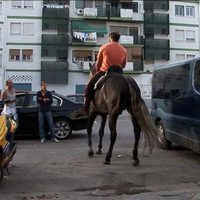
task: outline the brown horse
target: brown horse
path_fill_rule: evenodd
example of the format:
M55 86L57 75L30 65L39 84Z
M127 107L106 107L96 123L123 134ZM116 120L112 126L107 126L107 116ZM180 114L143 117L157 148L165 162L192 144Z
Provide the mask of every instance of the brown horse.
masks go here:
M96 88L90 107L89 116L88 129L87 127L89 151L88 155L93 157L94 153L92 147L92 138L91 140L92 132L92 127L95 119L99 114L102 118L99 134L100 138L97 153L101 155L102 141L104 133L104 128L106 123L107 115L109 116L110 140L110 146L105 158L104 164L110 164L113 148L116 140L117 134L116 126L118 117L124 111L122 110L127 110L131 117L131 120L134 127L135 138L135 142L133 150L133 165L139 165L138 152L138 146L140 138L141 132L143 133L145 140L145 146L149 145L148 146L151 152L157 140L157 129L154 124L149 113L144 101L141 97L141 93L139 88L135 80L131 77L116 73L110 73L101 86Z

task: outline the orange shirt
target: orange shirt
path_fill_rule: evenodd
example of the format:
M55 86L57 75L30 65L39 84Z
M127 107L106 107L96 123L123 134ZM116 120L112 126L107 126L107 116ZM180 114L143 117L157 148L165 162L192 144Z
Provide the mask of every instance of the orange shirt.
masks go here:
M126 64L127 60L127 52L125 48L117 42L110 42L100 47L99 52L98 54L96 63L97 71L107 71L110 66L118 66L124 68Z

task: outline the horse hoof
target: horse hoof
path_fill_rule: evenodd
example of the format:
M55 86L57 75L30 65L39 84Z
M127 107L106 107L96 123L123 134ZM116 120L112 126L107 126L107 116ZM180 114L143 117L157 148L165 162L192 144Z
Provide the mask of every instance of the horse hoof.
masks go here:
M109 165L110 163L110 161L106 161L105 159L104 163L105 165Z
M91 157L95 154L94 153L91 149L89 152L88 150L88 156Z
M96 149L96 154L102 154L102 151L98 149L97 151Z
M139 164L139 160L134 160L133 162L133 166L138 166Z

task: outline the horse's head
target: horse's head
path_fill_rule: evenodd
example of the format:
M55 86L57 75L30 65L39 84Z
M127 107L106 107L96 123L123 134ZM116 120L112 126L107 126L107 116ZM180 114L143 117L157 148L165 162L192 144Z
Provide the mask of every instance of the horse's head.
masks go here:
M89 65L90 71L90 75L88 76L92 77L96 74L97 70L96 72L96 64L94 63L92 64L91 62Z

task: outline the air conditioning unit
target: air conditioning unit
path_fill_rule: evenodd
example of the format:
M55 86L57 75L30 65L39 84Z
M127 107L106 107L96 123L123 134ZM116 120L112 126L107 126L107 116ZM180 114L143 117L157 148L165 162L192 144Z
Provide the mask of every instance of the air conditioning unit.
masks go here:
M77 15L83 15L84 14L84 10L82 9L77 9L77 13L76 11Z

